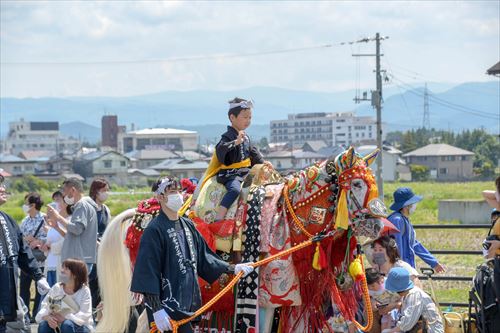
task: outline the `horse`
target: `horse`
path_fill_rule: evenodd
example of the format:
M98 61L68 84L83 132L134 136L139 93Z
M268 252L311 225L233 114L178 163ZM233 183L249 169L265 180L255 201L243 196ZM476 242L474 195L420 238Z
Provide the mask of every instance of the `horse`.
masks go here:
M223 259L230 259L229 252L236 253L237 260L242 256L244 260L256 261L283 251L291 251L301 243L312 240L314 245L302 248L260 267L239 282L236 300L236 318L229 326L237 332L257 331L259 324L263 331L275 330L273 318L280 317L281 332L332 330L327 312L337 311L346 319L357 323L355 315L360 297L365 301L369 322L371 311L357 239L362 236L376 239L393 227L385 218L387 213L383 202L378 199L377 183L369 166L377 157L379 150L362 157L352 147L342 153L283 178L266 166L254 166L238 201L228 211L227 220L234 224L217 225L213 221L214 211L225 189L213 179L204 180L190 209L189 215L211 247L223 251ZM130 314L130 288L131 272L140 240L140 234L160 207L151 199L115 217L106 230L99 248L98 272L103 303L103 317L97 326L97 332L126 332ZM228 280L227 276L216 282L217 286L203 285L204 302L218 292ZM357 326L367 332L369 324ZM223 307L227 305L227 301L215 303ZM282 311L277 316L277 307Z

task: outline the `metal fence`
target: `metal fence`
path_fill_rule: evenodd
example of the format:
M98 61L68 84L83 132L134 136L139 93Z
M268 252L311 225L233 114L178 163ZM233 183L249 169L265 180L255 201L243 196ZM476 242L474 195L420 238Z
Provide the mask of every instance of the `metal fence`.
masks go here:
M432 225L413 225L414 229L490 229L491 224L434 224ZM460 255L482 255L482 251L464 250L428 250L433 254ZM459 281L472 282L474 276L433 276L432 279L436 281ZM448 302L439 302L439 306L467 307L469 306L469 303ZM419 278L421 280L428 280L428 275L420 275Z

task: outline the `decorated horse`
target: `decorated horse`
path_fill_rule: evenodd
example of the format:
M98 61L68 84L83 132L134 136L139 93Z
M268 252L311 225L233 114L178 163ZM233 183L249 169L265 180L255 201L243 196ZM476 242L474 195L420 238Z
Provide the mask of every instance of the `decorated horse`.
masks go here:
M214 222L216 209L226 189L211 176L203 179L194 195L180 211L191 218L209 246L225 260L233 262L253 262L256 270L238 281L237 288L230 288L237 281L224 273L212 286L200 280L205 313L198 325L200 329L210 327L233 332L332 332L346 321L354 323L363 331L369 331L373 319L358 241L359 237L377 238L393 227L385 218L387 209L378 198L377 184L369 165L377 158L378 150L363 157L350 148L339 155L283 178L267 165L255 165L244 183L240 197L229 210L224 221ZM103 316L97 327L97 332L125 332L129 323L133 302L129 291L131 275L142 233L151 219L158 213L159 205L153 198L140 203L137 209L128 210L115 218L107 228L99 249L98 271L103 303ZM149 331L139 326L137 331ZM202 314L197 312L193 318Z

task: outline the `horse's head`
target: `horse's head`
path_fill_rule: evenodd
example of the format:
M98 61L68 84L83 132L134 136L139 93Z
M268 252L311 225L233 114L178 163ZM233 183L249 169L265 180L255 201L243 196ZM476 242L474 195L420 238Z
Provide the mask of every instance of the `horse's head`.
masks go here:
M372 171L369 167L380 153L379 148L363 157L356 153L354 148L350 147L349 149L340 154L333 160L327 161L327 168L331 172L334 170L337 177L337 206L335 220L335 224L336 228L347 229L350 225L358 236L365 236L373 238L378 238L384 231L385 226L390 226L390 222L385 219L387 215L387 210L383 201L378 198L379 195L377 185Z
M379 149L363 157L356 153L352 147L337 156L316 164L287 177L287 187L291 196L293 208L298 219L309 233L313 234L332 229L340 229L347 230L350 225L357 235L377 238L382 232L386 223L384 218L387 214L384 203L378 197L378 191L376 181L369 166L377 157ZM298 233L299 229L294 229Z

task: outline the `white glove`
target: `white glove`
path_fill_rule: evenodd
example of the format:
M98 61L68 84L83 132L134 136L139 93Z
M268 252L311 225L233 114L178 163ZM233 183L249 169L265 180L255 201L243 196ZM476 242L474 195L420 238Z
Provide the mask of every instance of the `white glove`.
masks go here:
M163 309L153 313L154 321L156 325L156 326L160 332L173 330L172 329L172 325L171 327L170 319L167 313L164 309Z
M241 263L235 265L235 273L236 275L240 272L242 271L244 273L243 276L244 277L254 270L254 267L249 265L249 263Z
M45 278L41 278L41 279L37 281L37 290L41 296L47 294L50 289L50 287L46 279Z

